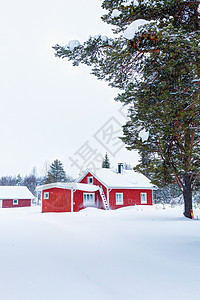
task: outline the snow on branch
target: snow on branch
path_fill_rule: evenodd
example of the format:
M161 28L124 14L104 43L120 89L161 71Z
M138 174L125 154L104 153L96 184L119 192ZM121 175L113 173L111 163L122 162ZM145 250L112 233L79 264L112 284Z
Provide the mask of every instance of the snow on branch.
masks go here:
M140 138L142 139L142 142L146 142L148 140L149 136L149 132L144 129L141 131L140 130L139 137Z
M77 40L70 40L67 45L64 46L64 49L67 50L73 51L73 50L81 45L79 41Z
M111 18L116 18L120 16L121 15L121 11L120 11L116 9L115 9L112 11Z
M135 34L140 28L140 27L148 24L148 25L152 22L143 19L139 19L134 21L127 27L127 28L124 32L123 36L125 39L132 40L134 38Z

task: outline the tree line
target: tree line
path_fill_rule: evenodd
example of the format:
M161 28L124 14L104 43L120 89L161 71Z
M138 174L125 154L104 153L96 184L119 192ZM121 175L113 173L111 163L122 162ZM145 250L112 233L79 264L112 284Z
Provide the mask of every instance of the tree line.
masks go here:
M31 192L35 197L36 195L36 187L40 185L57 182L69 182L73 181L73 178L67 175L65 170L64 169L62 162L57 159L53 161L53 163L48 166L44 176L38 176L37 173L36 168L34 167L30 174L23 177L21 174L19 174L15 176L4 176L0 177L0 186L26 186Z

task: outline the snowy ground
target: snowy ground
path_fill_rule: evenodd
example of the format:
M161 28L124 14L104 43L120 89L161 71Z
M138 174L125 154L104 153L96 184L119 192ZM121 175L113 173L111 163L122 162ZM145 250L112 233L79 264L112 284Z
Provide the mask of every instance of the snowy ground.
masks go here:
M40 207L5 209L0 209L0 251L1 255L0 274L0 300L38 300L43 299L56 300L154 300L200 299L200 220L189 220L182 217L182 208L178 207L163 210L161 206L149 207L139 207L125 208L114 211L105 211L89 208L78 213L48 214L40 214ZM195 214L200 216L200 212L196 210Z

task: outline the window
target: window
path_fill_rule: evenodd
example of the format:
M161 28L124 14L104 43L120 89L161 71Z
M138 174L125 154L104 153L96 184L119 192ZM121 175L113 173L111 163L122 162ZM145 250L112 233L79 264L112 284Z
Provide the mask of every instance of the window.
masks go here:
M84 193L83 196L83 205L86 206L94 206L95 204L95 193Z
M14 199L13 201L13 205L18 205L18 199Z
M147 193L141 193L141 204L147 204Z
M49 192L44 192L44 199L49 199Z
M93 177L87 177L87 180L88 184L93 184Z
M116 205L123 205L123 193L116 193Z

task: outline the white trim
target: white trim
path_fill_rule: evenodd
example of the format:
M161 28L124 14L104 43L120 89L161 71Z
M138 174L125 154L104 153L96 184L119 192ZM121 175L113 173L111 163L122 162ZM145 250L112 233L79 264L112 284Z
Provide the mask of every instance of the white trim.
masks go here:
M118 193L118 191L115 195L116 205L123 205L123 193ZM122 199L119 199L120 198ZM120 200L122 201L119 201Z
M18 199L13 199L13 204L14 205L18 205ZM16 200L16 203L14 203L15 202Z
M93 176L88 176L87 179L87 184L92 184L93 186ZM91 178L92 180L92 182L88 182L90 181Z
M0 208L2 208L3 204L3 199L0 199Z
M41 189L41 212L43 212L43 194L42 196L43 192Z
M71 212L73 212L73 195L74 193L73 188L71 188Z
M83 193L83 205L84 207L87 207L87 206L95 206L95 193ZM89 195L89 198L91 198L90 196L92 196L92 201L90 202L91 199L89 199L88 204L87 201L85 201L85 198L88 198L88 195ZM85 197L86 196L86 197ZM87 199L88 200L88 199Z
M89 173L91 173L93 175L91 171L88 169L87 169L74 181L78 183Z
M142 192L141 194L140 192L140 198L141 204L147 204L147 193ZM144 195L144 199L142 199L143 197Z
M109 206L109 189L107 187L106 191L107 189L107 198L108 208Z
M45 200L49 200L49 192L44 192L44 197L43 195L44 199Z
M109 199L109 193L113 190L108 188L107 188L107 200L108 206L110 206Z

